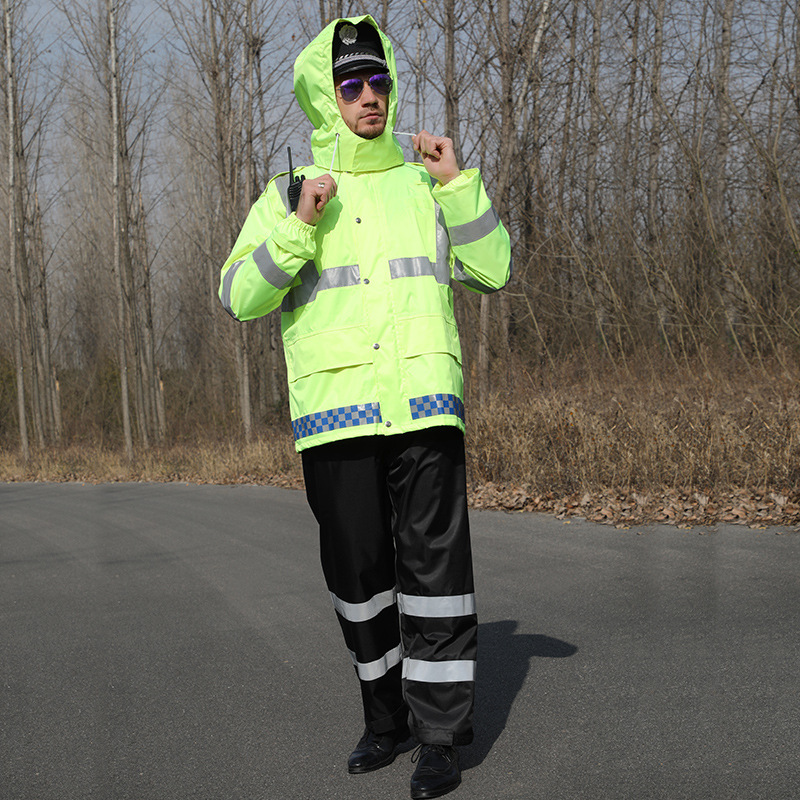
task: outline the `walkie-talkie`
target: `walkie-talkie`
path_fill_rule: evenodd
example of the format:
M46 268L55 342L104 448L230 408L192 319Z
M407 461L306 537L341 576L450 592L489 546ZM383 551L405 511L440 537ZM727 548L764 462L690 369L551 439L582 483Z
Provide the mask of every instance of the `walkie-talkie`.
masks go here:
M291 147L287 147L289 166L289 177L290 181L287 190L287 196L290 208L293 213L297 210L302 189L302 183L306 177L302 175L295 179L293 172L292 162Z

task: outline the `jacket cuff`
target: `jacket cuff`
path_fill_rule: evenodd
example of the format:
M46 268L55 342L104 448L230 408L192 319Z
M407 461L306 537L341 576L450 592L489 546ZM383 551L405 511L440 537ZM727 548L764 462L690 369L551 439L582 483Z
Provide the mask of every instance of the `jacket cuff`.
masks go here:
M315 227L306 223L298 218L293 211L289 216L281 220L276 226L272 235L272 241L280 248L304 260L313 259L316 254Z
M442 209L448 228L474 221L488 210L491 206L482 183L479 169L469 169L463 171L457 178L445 185L437 184L432 191L432 196Z
M433 187L433 193L438 196L445 194L454 190L457 191L470 183L478 173L478 169L470 169L466 170L462 170L458 176L446 184L439 182Z

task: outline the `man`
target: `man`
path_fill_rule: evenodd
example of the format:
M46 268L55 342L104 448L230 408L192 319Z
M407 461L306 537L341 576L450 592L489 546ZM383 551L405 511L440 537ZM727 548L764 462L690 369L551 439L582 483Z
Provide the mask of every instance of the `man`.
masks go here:
M477 629L465 487L463 385L460 347L453 313L451 277L482 293L502 288L510 276L510 239L489 202L477 170L460 171L451 140L422 131L412 138L423 164L406 164L392 129L397 113L396 67L391 44L369 16L332 22L296 58L294 83L296 97L315 129L311 138L314 164L301 170L306 177L294 213L287 202L288 176L277 176L253 207L221 275L220 298L233 318L248 321L280 306L294 436L302 458L308 501L320 526L321 564L336 612L360 682L366 729L347 765L351 773L367 772L390 764L412 736L420 743L410 789L412 798L438 798L461 783L457 747L471 742Z

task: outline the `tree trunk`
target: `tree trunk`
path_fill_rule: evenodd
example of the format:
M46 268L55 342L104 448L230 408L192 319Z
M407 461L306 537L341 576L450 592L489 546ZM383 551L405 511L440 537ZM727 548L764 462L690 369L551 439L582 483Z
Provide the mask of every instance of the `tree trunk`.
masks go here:
M122 238L125 234L124 223L120 217L122 202L122 188L120 182L120 124L120 93L118 67L117 42L116 9L114 0L106 0L106 7L109 43L109 67L111 83L112 150L113 230L114 268L117 282L119 331L118 336L118 350L123 431L125 450L128 461L132 461L134 456L128 381L128 366L126 342L126 332L128 328L128 314L126 298L127 291L123 277L122 252Z
M650 263L662 264L661 249L661 227L658 209L659 185L659 165L661 154L663 127L662 120L661 71L663 56L665 0L658 0L655 11L652 56L652 65L649 82L649 91L651 107L651 126L648 149L647 216L647 245L651 252ZM667 290L663 267L648 280L656 308L660 338L672 355L672 349L668 329L670 314L664 299Z
M30 449L27 426L25 386L25 374L23 350L23 320L26 310L23 306L22 287L18 272L18 244L20 232L17 216L16 148L15 133L17 125L16 110L15 70L12 31L12 18L9 0L3 0L6 66L6 99L8 146L8 170L7 174L9 242L10 247L9 264L11 274L14 310L14 350L17 393L18 427L20 439L20 446L23 458L27 462L30 457Z
M50 351L50 337L47 301L46 274L40 206L35 188L40 169L40 157L36 156L31 167L28 156L29 149L41 138L43 121L32 131L26 128L27 112L20 101L19 87L26 85L25 75L20 85L16 63L14 33L16 25L15 15L20 12L21 4L3 0L3 11L8 171L9 268L11 273L15 323L13 336L17 386L17 401L19 417L20 444L26 461L30 452L28 421L32 422L38 446L42 448L60 437L54 405L55 391Z
M497 167L498 175L493 202L500 218L507 221L508 213L508 194L511 168L515 162L516 140L515 129L513 84L512 37L510 18L510 0L499 0L496 32L497 48L500 64L500 102L501 124L498 148L499 155ZM489 363L491 327L491 309L492 301L489 295L482 295L480 306L480 331L478 351L479 400L482 404L488 399L491 389L491 381ZM508 352L508 321L510 312L507 301L501 309L499 328L500 337L499 350L504 354Z
M732 29L735 0L724 0L721 37L716 49L715 60L714 92L717 115L717 131L714 166L715 174L714 211L717 224L722 226L725 215L725 208L727 189L727 162L730 145L730 127L729 82L732 42Z
M37 192L33 198L32 240L31 245L34 261L37 266L37 284L36 288L37 308L38 339L41 356L40 376L43 408L48 441L57 443L61 441L62 435L60 408L60 399L56 386L55 369L52 362L50 327L50 320L48 308L48 296L42 215Z
M139 309L139 329L141 333L142 350L141 363L146 409L151 439L162 443L165 437L166 423L163 412L162 384L158 376L155 355L155 339L149 250L148 245L147 220L141 191L138 191L138 208L136 218L136 228L137 240L136 255L138 282L137 300Z
M798 123L800 123L800 0L796 0L794 9L793 42L794 56L792 92Z
M739 315L735 298L737 291L737 281L727 253L726 240L727 163L730 146L730 120L729 85L732 39L732 28L735 0L724 0L721 36L715 51L714 97L717 115L716 142L714 156L713 196L710 208L712 220L712 234L715 238L715 251L723 276L724 289L722 295L722 302L730 337L737 351L741 350L738 337Z
M444 29L445 79L444 83L445 103L445 136L452 139L458 164L462 166L460 142L459 109L459 90L456 77L455 54L455 31L456 21L455 0L444 0Z
M655 13L651 71L649 84L651 105L651 125L648 154L647 226L648 224L648 239L652 242L655 238L658 227L657 216L659 177L659 162L661 149L662 129L661 69L663 56L663 38L664 16L666 0L658 0Z
M590 118L587 145L586 210L586 231L588 243L596 242L598 230L597 195L597 170L600 138L599 125L601 112L598 94L598 90L601 44L601 23L603 7L603 0L595 0L592 10L592 25L591 58L588 85Z
M636 112L637 78L639 71L639 47L640 11L642 0L632 0L634 7L634 14L629 28L630 56L626 114L621 159L621 172L617 216L623 226L632 232L632 207L637 175L636 163L632 163L638 150L637 146L639 122Z
M599 100L599 75L601 48L601 25L603 9L603 0L595 0L592 10L592 33L590 59L590 69L588 79L589 111L590 115L587 141L586 194L586 216L585 237L591 260L594 264L594 275L589 289L594 310L598 336L606 352L610 353L605 329L608 321L608 315L604 298L605 290L601 274L602 262L600 255L602 247L598 239L598 206L597 199L598 189L597 172L599 155L601 106Z

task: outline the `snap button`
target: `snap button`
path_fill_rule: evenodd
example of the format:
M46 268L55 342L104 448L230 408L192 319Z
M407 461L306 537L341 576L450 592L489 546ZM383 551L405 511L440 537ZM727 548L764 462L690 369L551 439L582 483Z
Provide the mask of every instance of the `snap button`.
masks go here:
M365 278L363 281L364 284L369 284L370 282L368 278Z
M388 429L389 426L390 428L392 424L391 421L386 420L385 425Z
M357 217L355 219L356 224L357 223L361 223L361 218Z
M375 343L374 345L373 343L373 348L376 350L380 349L380 345L379 343Z

